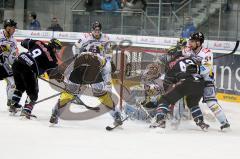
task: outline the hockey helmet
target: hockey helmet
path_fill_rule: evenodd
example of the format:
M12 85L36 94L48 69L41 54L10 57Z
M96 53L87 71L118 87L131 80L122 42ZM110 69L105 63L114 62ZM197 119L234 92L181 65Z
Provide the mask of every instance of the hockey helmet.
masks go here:
M187 39L183 38L181 38L177 41L177 45L180 46L186 46L187 44Z
M61 43L58 39L54 38L52 38L48 44L50 46L53 48L58 49L56 50L60 50L62 48L62 44Z
M101 31L102 30L102 26L100 22L99 21L95 21L92 25L92 30L94 30L98 27Z
M17 24L14 20L10 19L5 19L7 20L4 20L3 24L5 30L7 26L8 28L8 26L11 27L17 27Z
M201 45L204 41L204 37L203 33L199 32L194 32L196 33L192 33L189 38L189 40L191 40L200 41Z

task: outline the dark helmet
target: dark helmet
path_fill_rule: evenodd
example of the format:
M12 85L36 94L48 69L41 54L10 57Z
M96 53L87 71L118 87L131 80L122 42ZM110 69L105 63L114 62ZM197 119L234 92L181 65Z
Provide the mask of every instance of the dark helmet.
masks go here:
M96 21L92 24L92 28L93 30L98 27L101 29L99 30L102 30L102 26L100 22Z
M50 47L55 48L59 50L62 48L62 44L61 43L58 39L54 38L52 38L48 44L48 46L52 46Z
M192 33L189 38L189 40L193 40L200 41L201 45L204 41L204 37L203 33L199 32L194 32L196 33Z
M5 21L4 19L3 25L5 30L7 26L14 27L18 26L17 25L17 24L14 20L10 19L6 19Z

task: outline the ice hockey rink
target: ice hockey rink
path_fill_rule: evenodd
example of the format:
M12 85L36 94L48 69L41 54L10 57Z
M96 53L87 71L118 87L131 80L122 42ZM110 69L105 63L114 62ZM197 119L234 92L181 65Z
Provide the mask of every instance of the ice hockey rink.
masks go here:
M110 115L106 114L90 120L80 121L66 121L60 120L59 125L53 127L49 127L49 120L51 113L51 109L57 101L57 97L38 104L35 107L33 113L37 115L38 119L26 120L22 120L18 117L9 116L6 104L5 81L0 81L0 94L1 98L0 107L0 159L14 159L19 158L30 159L57 158L57 159L76 158L107 159L131 159L136 158L140 159L149 158L171 158L184 159L188 158L201 159L210 159L214 158L219 159L237 159L240 155L239 149L240 145L240 105L235 103L220 102L228 117L231 124L231 130L224 132L220 132L218 122L211 122L207 121L210 125L208 132L201 131L192 121L183 121L177 130L173 130L169 124L165 131L158 129L149 129L147 123L129 120L125 122L121 129L116 129L110 132L106 131L105 127L112 124L112 119ZM40 88L39 99L47 97L57 92L51 89L47 83L43 81L39 81ZM96 101L92 100L83 99L86 103L94 105Z

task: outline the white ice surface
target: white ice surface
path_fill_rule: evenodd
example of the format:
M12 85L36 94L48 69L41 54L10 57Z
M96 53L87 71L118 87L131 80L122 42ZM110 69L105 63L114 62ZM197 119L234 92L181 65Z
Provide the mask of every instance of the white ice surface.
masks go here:
M22 120L18 117L9 116L6 104L5 82L1 81L0 86L0 159L66 159L165 159L227 159L240 159L240 104L223 102L220 102L226 113L231 124L231 130L227 132L220 132L218 122L208 122L211 126L208 132L203 132L191 121L182 122L178 130L172 130L169 125L164 132L158 129L149 129L148 124L137 121L126 121L121 129L117 129L111 132L106 132L105 127L112 124L112 118L107 114L90 120L82 121L65 121L61 120L58 126L54 127L50 127L48 122L51 112L51 108L55 105L57 98L52 99L36 105L33 112L39 118L31 120ZM39 100L55 93L46 83L40 81L40 87ZM85 100L89 105L94 104L94 100Z

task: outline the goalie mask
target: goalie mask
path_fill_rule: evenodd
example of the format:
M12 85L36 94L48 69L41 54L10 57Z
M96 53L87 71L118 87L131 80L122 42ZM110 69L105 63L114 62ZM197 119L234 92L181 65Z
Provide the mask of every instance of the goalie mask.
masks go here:
M161 77L162 69L161 71L161 66L160 65L156 63L151 63L153 64L149 64L146 69L146 71L147 71L145 75L148 80L154 79L159 77L160 75Z

